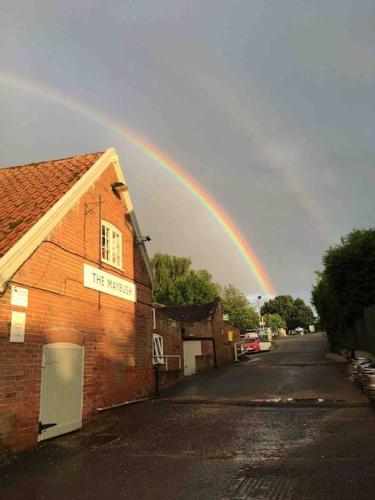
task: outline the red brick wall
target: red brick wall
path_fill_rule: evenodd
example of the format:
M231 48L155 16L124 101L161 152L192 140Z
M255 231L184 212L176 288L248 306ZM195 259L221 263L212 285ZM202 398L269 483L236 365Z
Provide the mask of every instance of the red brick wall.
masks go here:
M241 342L240 329L235 327L232 325L227 321L224 322L224 327L226 332L226 336L228 339L228 332L231 331L232 331L233 335L233 343L236 342Z
M188 337L190 336L197 337L212 336L211 320L207 319L202 319L204 320L193 322L183 322L182 326L184 330L184 336Z
M168 372L166 369L166 365L159 365L159 378L160 388L164 389L179 382L179 381L183 379L183 367L184 367L182 339L180 323L171 319L157 317L155 333L162 335L163 339L163 343L164 355L177 355L181 356L181 369L178 358L168 358ZM158 314L156 310L156 315Z
M196 362L196 373L199 374L207 372L213 369L214 367L214 360L212 355L202 355L198 356L199 355L195 356Z
M151 287L146 268L135 243L132 227L125 217L123 204L112 192L111 183L117 180L114 169L111 165L70 211L56 228L12 278L12 283L29 288L29 301L27 309L10 305L10 285L0 299L0 455L8 451L18 451L36 444L39 413L42 350L44 344L54 342L71 342L83 345L85 350L83 419L87 422L97 416L97 408L139 398L151 393L154 389L154 379L152 367L152 338ZM123 233L123 271L102 263L102 268L108 272L137 283L137 304L83 287L83 262L99 268L99 231L100 211L103 219L115 225ZM11 310L26 312L25 342L21 344L9 343ZM102 203L98 204L100 195Z
M212 326L213 334L216 340L216 347L218 362L219 366L232 362L234 358L234 353L232 343L228 341L228 332L229 330L233 331L234 337L234 342L239 341L240 339L240 334L239 329L233 327L227 322L223 321L223 312L220 303L212 319Z
M241 340L239 330L223 320L223 312L220 302L212 318L203 320L198 322L187 323L183 323L184 336L201 337L213 337L215 340L217 361L218 367L231 362L234 359L232 343L228 342L228 331L232 330L234 334L234 342ZM202 341L202 355L206 356L213 355L213 351L212 342L208 341Z

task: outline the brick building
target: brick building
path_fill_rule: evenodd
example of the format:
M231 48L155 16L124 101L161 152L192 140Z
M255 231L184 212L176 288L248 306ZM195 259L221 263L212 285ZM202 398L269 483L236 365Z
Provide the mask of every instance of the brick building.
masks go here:
M153 342L154 340L154 353L153 362L158 371L158 380L160 389L164 389L181 381L184 376L183 353L183 345L180 322L163 315L159 314L159 308L155 308Z
M182 358L182 364L184 371L184 375L191 375L204 372L216 367L218 368L232 361L234 357L233 342L240 342L240 331L224 320L223 309L220 298L210 303L194 305L185 305L161 307L156 309L156 331L164 340L164 353L168 355L175 354L180 354Z
M145 397L154 391L154 378L152 366L152 308L151 275L146 251L116 152L112 147L103 153L90 154L59 160L0 169L0 456L11 451L19 451L34 445L40 440L68 432L97 417L100 409Z

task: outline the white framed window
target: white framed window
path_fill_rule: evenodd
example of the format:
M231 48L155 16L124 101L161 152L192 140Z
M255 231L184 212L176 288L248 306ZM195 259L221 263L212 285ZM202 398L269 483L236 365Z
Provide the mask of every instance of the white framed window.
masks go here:
M164 364L165 360L163 356L163 338L161 335L154 333L153 336L153 364Z
M113 225L105 221L101 221L101 260L106 263L117 268L122 269L122 235L120 231Z

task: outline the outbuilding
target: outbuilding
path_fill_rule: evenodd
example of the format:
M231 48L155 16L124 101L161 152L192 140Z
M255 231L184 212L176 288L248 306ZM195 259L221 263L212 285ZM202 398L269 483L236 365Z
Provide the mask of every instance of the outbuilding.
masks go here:
M176 305L156 308L156 333L162 339L166 338L166 355L174 355L179 354L182 360L183 373L187 376L205 372L214 368L219 368L234 360L234 343L240 341L240 331L229 323L225 318L222 301L218 298L212 302L203 304Z
M0 455L25 449L42 440L80 428L82 424L96 418L102 409L144 398L155 390L152 363L152 302L151 275L147 254L124 176L115 149L111 148L106 151L56 160L0 169Z

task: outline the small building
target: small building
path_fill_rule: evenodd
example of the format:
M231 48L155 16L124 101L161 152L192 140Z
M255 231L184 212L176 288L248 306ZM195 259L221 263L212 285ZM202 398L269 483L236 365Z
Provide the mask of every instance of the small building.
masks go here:
M219 298L214 301L206 304L181 305L161 307L156 309L156 329L155 333L166 339L164 350L165 355L177 354L181 355L183 370L184 375L192 375L210 370L214 367L218 368L234 360L233 342L240 342L240 331L224 319L223 308ZM171 338L176 339L171 342Z
M106 151L58 160L0 169L0 455L25 449L42 440L80 428L82 424L98 417L101 409L145 397L154 391L154 377L152 365L152 303L151 274L146 250L116 151L112 148Z
M159 308L164 306L154 304L154 326L153 341L154 345L153 354L153 362L154 366L157 371L158 383L160 389L165 389L177 383L182 380L184 376L183 355L183 345L180 322L159 313Z

